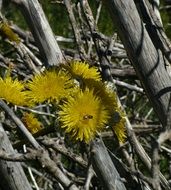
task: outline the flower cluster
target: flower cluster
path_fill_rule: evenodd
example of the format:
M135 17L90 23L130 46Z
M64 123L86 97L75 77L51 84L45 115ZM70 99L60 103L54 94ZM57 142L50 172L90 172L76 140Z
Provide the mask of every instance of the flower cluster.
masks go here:
M58 105L57 112L60 126L75 140L85 141L87 143L94 138L96 134L105 129L105 126L111 126L117 136L119 141L123 141L125 137L125 120L122 112L118 105L116 93L107 86L101 79L100 73L96 67L90 67L88 63L75 61L59 68L47 70L39 74L35 74L32 79L27 81L24 83L14 80L9 76L4 79L0 78L0 97L13 104L27 106L39 104L46 102L51 102L52 105ZM34 133L41 129L41 125L37 119L31 114L26 113L23 117L23 121L31 132ZM119 115L116 120L115 115Z

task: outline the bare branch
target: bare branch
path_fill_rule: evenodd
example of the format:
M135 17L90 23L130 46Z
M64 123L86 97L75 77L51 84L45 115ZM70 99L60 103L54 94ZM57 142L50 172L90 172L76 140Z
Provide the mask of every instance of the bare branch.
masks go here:
M85 60L86 58L86 54L84 49L83 42L82 43L80 32L76 22L75 16L73 10L73 5L71 4L71 0L64 0L64 3L66 7L70 21L70 23L71 23L75 38L78 50L79 50L79 52L81 59Z
M70 158L74 161L76 162L83 167L86 168L88 164L86 164L88 163L79 156L75 154L68 150L67 149L64 145L62 145L57 142L53 141L53 140L46 137L47 138L41 139L40 140L40 141L43 145L47 147L52 148L56 151L59 152L64 155Z
M92 164L97 176L99 177L104 186L106 190L126 190L126 189L123 182L118 173L110 157L104 144L100 139L97 139L91 142L91 154Z
M125 1L121 0L107 0L106 3L111 14L111 17L114 23L118 23L115 25L117 26L119 35L126 49L128 56L132 63L137 73L137 75L140 79L149 98L153 105L155 111L163 124L166 125L167 116L167 112L169 101L170 96L169 95L171 80L165 66L164 60L162 55L160 51L155 48L151 39L148 33L141 20L135 5L133 1L129 0Z
M59 65L59 64L64 62L64 58L60 49L56 41L50 26L43 11L41 6L38 1L39 0L10 0L13 2L18 5L18 6L23 14L31 30L36 43L39 49L41 56L44 60L44 62L46 66Z

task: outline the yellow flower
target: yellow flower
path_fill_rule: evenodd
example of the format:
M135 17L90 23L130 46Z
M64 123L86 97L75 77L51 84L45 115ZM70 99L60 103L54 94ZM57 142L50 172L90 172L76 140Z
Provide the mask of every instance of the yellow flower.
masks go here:
M41 122L39 122L37 118L35 118L34 114L30 113L24 113L23 117L22 118L23 123L24 123L27 128L32 134L36 133L42 129L42 125Z
M83 81L85 82L84 83L85 87L83 88L90 88L88 89L93 90L94 94L100 98L103 102L106 107L109 111L109 112L114 113L112 112L116 110L117 108L118 110L117 96L115 92L108 88L106 84L101 81L95 81L91 79L87 79Z
M6 101L11 103L15 105L19 105L22 106L27 104L26 99L26 95L24 91L24 84L18 81L17 79L13 80L12 79L10 76L8 76L3 80L4 79L0 78L0 98L5 99Z
M28 85L27 86L29 90L27 93L28 97L36 103L41 103L48 100L53 101L53 100L58 101L62 98L66 97L71 90L71 87L73 87L73 82L68 75L62 71L52 70L48 71L43 72L45 73L38 74L33 77L32 81L29 81Z
M125 130L126 132L125 123L125 118L121 116L120 121L119 119L119 123L118 121L115 125L113 125L112 129L113 127L114 132L116 135L119 141L120 142L124 142L126 137L126 133Z
M65 102L61 107L62 111L59 111L59 120L63 123L62 128L66 128L65 129L67 133L71 133L72 137L76 140L84 141L87 143L92 139L93 139L96 134L104 127L107 122L109 118L108 112L105 109L105 107L102 102L98 97L94 96L93 91L88 90L90 89L85 89L85 91L81 91L81 89L78 93L77 96L68 98L68 102Z
M112 126L112 128L117 137L119 141L120 142L124 142L126 137L126 129L125 124L126 122L125 115L119 107L118 106L117 110L115 110L111 116L109 123L110 126Z
M99 73L97 68L95 67L90 67L88 63L76 61L74 61L68 64L69 65L64 65L64 69L65 67L71 74L74 78L79 79L93 79L98 81L102 80L101 79L100 73Z

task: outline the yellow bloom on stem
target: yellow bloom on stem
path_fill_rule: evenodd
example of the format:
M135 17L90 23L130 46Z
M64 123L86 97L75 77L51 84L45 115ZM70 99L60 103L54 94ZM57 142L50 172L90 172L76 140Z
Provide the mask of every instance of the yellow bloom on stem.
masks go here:
M0 78L0 97L1 99L5 99L6 101L15 105L19 105L22 106L27 104L26 99L26 93L24 91L24 84L18 81L17 79L13 80L12 79L10 76L8 76L4 79Z
M46 71L43 73L35 75L31 81L29 81L27 86L29 90L27 93L29 99L36 103L41 103L48 100L54 101L52 100L58 101L62 98L66 97L71 90L71 87L73 87L73 82L68 74L62 71L52 70L48 71Z
M124 142L126 137L126 133L125 122L125 118L121 116L120 121L119 119L119 123L118 121L115 125L113 125L112 129L113 127L114 132L116 135L119 141L120 142Z
M62 128L66 128L65 129L67 133L71 133L72 137L76 140L84 141L87 143L92 139L93 139L96 134L104 127L108 120L109 116L108 112L106 111L105 107L102 102L98 97L94 96L93 91L88 90L90 89L85 89L85 91L81 91L81 89L78 93L77 96L68 98L68 101L61 105L61 111L59 111L59 119L61 123L62 121Z
M126 129L125 125L126 123L125 115L122 110L118 107L114 112L113 110L113 113L110 118L109 123L109 124L112 128L113 131L117 137L119 141L120 142L124 142L126 138Z
M74 78L79 79L93 79L99 81L101 80L101 77L99 72L97 68L95 67L90 67L88 63L78 61L74 61L68 64L69 65L64 65L64 69L65 67L71 74Z
M42 129L43 127L42 128L42 123L40 121L39 122L37 118L35 118L34 114L30 113L24 113L23 118L22 116L22 120L26 127L32 134L36 133Z

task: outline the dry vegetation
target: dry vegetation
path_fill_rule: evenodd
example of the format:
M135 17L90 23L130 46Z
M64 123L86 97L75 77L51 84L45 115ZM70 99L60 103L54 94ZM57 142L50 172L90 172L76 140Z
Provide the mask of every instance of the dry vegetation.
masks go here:
M164 31L156 2L145 0L135 1L136 5L130 0L107 0L103 1L99 0L92 4L85 0L73 1L69 0L57 1L49 1L49 5L61 10L61 14L68 18L65 24L61 23L62 26L67 26L65 31L66 35L58 35L53 33L41 6L37 0L10 0L8 5L6 1L2 6L0 29L1 36L0 53L0 120L0 176L4 183L0 184L0 190L12 189L25 190L29 189L44 190L66 189L75 190L79 189L142 190L171 190L171 160L170 128L171 124L170 93L170 51L171 44ZM26 21L28 30L24 29L15 23L16 17L8 19L8 7L22 12L19 18ZM83 120L77 127L72 123L78 119L78 115L84 111L89 113L83 116ZM84 65L79 68L68 68L73 61ZM108 26L114 22L114 26L110 35L106 32ZM144 32L140 33L137 18L141 20L141 26ZM169 9L169 1L162 6L162 10ZM83 93L76 94L75 89L78 85ZM60 85L66 85L69 91L62 91ZM87 90L87 86L95 91L96 99L92 93ZM100 118L96 117L96 107L100 109ZM137 32L142 41L137 45ZM62 107L67 98L70 106L65 102L66 110ZM71 115L60 120L66 113ZM66 127L59 127L63 121ZM68 119L73 120L67 127ZM65 95L69 93L73 97L69 98ZM102 19L105 15L109 20ZM71 75L68 79L68 69ZM59 17L56 22L60 25ZM111 117L107 124L107 117ZM54 10L52 17L56 16ZM18 19L18 13L14 14ZM91 66L85 66L85 62ZM39 74L46 70L45 74ZM55 83L56 77L59 83ZM61 75L60 71L66 73ZM51 95L52 86L54 90ZM107 13L111 12L111 17ZM52 72L57 71L57 75ZM86 121L90 121L88 126Z

